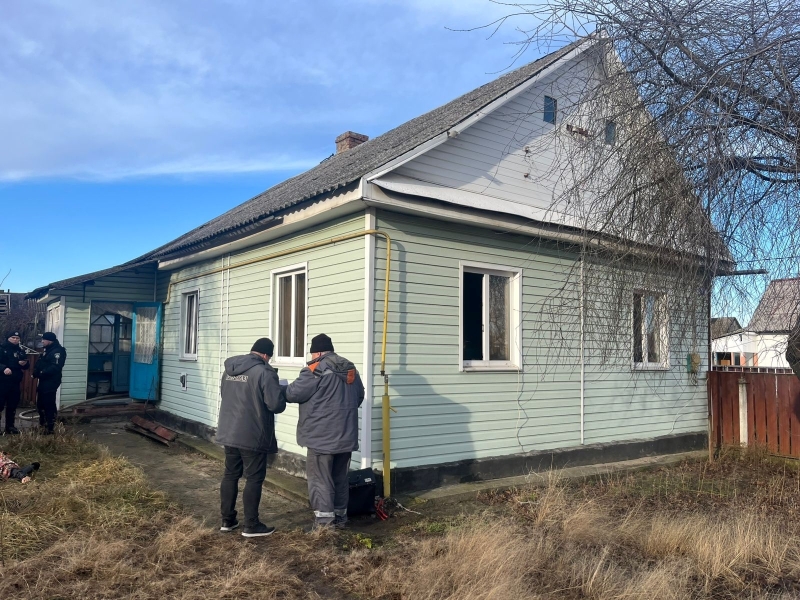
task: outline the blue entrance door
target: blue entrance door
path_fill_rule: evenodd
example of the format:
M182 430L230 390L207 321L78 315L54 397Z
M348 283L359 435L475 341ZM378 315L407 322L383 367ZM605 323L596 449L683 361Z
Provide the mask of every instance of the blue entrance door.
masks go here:
M158 394L160 355L159 357L162 310L162 304L157 302L134 303L132 330L132 343L129 396L134 399L156 401Z

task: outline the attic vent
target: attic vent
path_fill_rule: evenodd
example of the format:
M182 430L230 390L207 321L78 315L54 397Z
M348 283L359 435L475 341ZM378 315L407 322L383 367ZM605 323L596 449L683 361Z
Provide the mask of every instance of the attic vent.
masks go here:
M336 154L349 150L369 140L368 136L350 131L348 131L338 136L335 140L336 144Z
M10 294L6 293L0 293L0 315L6 315L10 314L11 310L10 301Z
M567 124L566 127L567 131L574 134L581 135L585 137L589 137L589 131L584 128L570 124Z

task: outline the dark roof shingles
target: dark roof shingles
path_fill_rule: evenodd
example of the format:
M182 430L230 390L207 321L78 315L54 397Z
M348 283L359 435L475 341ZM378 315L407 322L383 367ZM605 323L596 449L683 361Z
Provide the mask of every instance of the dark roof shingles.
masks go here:
M117 267L52 283L31 293L31 297L46 290L64 288L163 258L177 252L254 223L276 212L320 195L343 187L453 127L557 61L585 42L584 38L498 78L442 106L409 121L375 138L325 160L310 170L288 179L174 240L140 257Z
M776 333L788 333L793 327L800 316L800 277L775 280L770 282L761 299L751 319L747 329L757 333L771 332Z
M344 152L332 156L313 168L279 184L154 251L145 257L160 257L257 221L273 213L314 197L343 187L455 126L564 56L587 40L579 40L484 85L442 106L409 121L375 138Z

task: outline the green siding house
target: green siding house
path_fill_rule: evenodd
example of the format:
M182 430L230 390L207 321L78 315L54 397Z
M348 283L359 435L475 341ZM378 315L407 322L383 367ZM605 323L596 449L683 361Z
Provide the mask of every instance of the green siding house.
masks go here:
M282 378L293 379L304 365L310 338L322 331L332 337L337 351L357 364L368 390L361 414L361 449L353 463L384 471L384 390L387 377L392 410L389 422L392 478L398 490L521 473L540 466L610 460L648 453L703 447L707 425L707 396L704 377L687 377L687 355L707 356L706 313L679 316L682 306L669 305L669 317L653 325L660 340L657 356L642 356L639 326L646 301L669 303L668 292L628 289L630 321L619 333L621 361L598 361L584 327L583 296L591 293L575 275L582 268L578 239L566 221L553 226L553 183L530 175L531 169L550 170L558 157L541 142L565 134L556 121L554 96L570 94L564 75L591 61L591 41L580 41L529 64L374 139L349 132L337 138L337 153L316 167L278 185L162 247L120 266L41 287L31 294L48 306L48 326L58 331L70 353L60 397L62 406L115 392L156 403L165 419L212 437L219 411L219 380L226 357L247 352L255 338L268 335L277 345L273 361ZM296 405L277 417L278 465L301 474L303 450L295 444ZM688 344L671 323L690 323L700 333ZM543 149L532 161L526 156L532 139ZM549 309L555 296L561 299L559 312ZM385 339L385 377L380 374Z

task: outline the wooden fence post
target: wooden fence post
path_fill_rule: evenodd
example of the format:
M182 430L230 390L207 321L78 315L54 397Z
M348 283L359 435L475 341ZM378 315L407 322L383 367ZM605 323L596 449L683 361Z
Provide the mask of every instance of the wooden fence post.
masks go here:
M747 394L747 381L744 375L738 379L738 392L739 414L739 442L741 446L748 446L748 417Z

